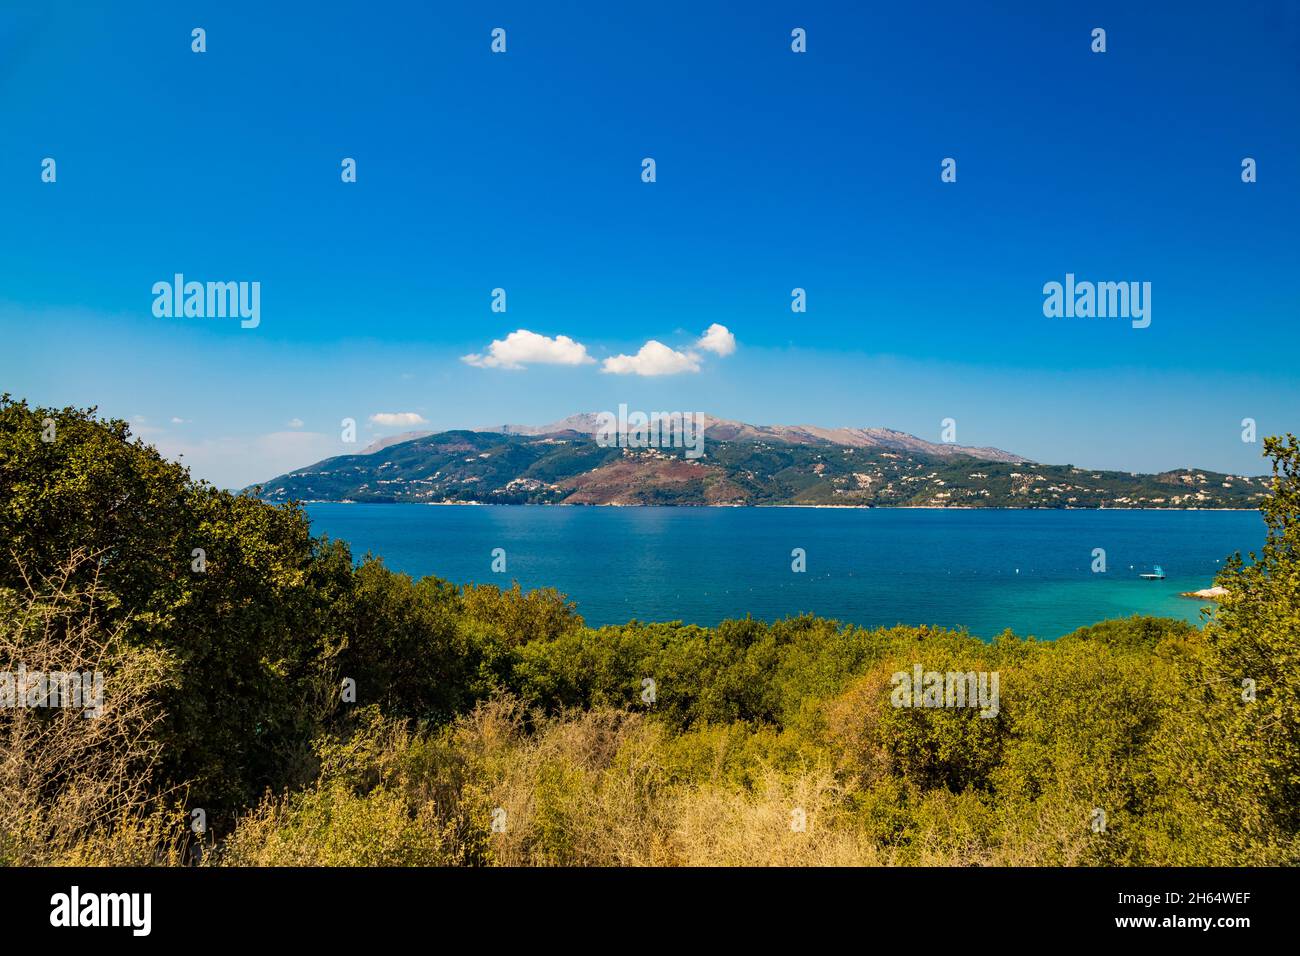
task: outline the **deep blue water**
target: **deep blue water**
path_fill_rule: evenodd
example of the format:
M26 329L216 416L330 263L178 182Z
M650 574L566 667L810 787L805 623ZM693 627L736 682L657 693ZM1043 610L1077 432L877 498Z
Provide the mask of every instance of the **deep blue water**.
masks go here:
M313 504L306 507L315 531L348 541L356 558L371 550L395 570L453 580L555 587L575 601L588 624L678 620L707 625L749 613L766 621L806 611L848 622L871 625L930 624L960 627L986 639L1006 629L1050 639L1105 618L1146 612L1197 621L1201 603L1178 594L1209 586L1226 555L1260 548L1265 530L1258 512L1089 511L487 506L435 506L411 504ZM1108 570L1103 575L1091 571L1093 548L1105 548ZM1166 581L1143 581L1136 577L1155 563L1164 566ZM491 572L493 548L506 549L507 574ZM807 551L807 572L791 572L793 548Z

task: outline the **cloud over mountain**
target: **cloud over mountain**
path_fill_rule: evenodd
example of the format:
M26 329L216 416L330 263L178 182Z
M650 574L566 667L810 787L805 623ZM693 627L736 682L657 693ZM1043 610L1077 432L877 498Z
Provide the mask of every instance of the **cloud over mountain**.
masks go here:
M723 325L713 322L692 346L678 350L653 339L649 340L634 354L620 354L604 358L601 372L620 375L660 376L700 371L704 351L723 358L736 350L736 337ZM520 370L531 364L543 364L576 366L596 363L585 346L566 335L558 335L553 338L524 329L518 329L502 339L492 341L485 353L472 353L461 357L461 361L474 367Z
M672 349L655 340L650 340L644 344L635 355L622 354L605 359L602 371L613 374L634 374L644 376L670 375L685 372L698 372L700 367L698 355L688 352L683 352Z
M723 325L716 323L710 325L698 342L697 347L724 357L734 353L736 346L735 336Z
M427 420L415 412L397 412L393 413L377 413L370 416L370 421L374 424L386 427L395 427L425 424Z
M699 350L710 352L722 358L733 353L736 347L735 336L724 326L714 322L703 334L691 349L679 350L673 349L656 340L648 340L635 355L620 354L604 360L602 371L613 374L634 374L644 376L657 376L700 371L702 358Z
M595 361L588 353L586 347L566 335L558 335L553 338L524 329L519 329L507 335L505 339L492 341L485 354L473 353L462 357L461 361L473 366L483 368L524 369L529 364L575 365L590 364Z

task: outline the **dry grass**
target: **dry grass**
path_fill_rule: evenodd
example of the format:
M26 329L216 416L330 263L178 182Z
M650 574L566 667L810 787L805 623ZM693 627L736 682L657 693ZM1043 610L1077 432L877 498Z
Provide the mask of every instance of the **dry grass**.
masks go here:
M173 841L159 838L178 823L151 784L160 749L153 735L162 715L154 700L168 670L166 654L126 646L120 630L106 631L99 622L102 596L96 581L79 590L70 584L78 568L96 559L83 553L71 555L57 577L29 584L25 595L0 595L0 670L8 672L98 672L104 675L102 712L87 717L84 707L5 707L0 710L0 858L12 864L132 863L174 860L179 852Z

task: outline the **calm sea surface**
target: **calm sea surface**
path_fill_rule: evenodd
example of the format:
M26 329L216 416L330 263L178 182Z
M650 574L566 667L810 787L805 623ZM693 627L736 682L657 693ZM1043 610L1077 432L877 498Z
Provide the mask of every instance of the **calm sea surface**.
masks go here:
M485 582L507 585L516 578L526 590L550 585L569 596L589 624L677 620L706 625L749 613L765 621L804 612L866 625L931 624L966 628L985 639L1006 629L1050 639L1105 618L1141 613L1197 620L1201 603L1178 594L1209 586L1227 554L1259 550L1265 535L1258 512L1077 511L497 506L437 506L406 504L314 504L306 507L315 531L350 542L355 558L372 551L391 568L416 576L435 575L458 583ZM1093 548L1106 549L1107 574L1091 572ZM491 573L494 548L506 549L507 574ZM792 548L805 549L807 573L791 571ZM1143 582L1136 574L1161 564L1168 579Z

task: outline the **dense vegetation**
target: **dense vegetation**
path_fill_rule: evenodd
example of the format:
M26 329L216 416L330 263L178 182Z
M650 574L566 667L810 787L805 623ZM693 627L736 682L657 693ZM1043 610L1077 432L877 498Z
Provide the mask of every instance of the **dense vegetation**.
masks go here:
M456 431L418 437L371 453L333 457L268 481L261 492L270 501L449 502L686 505L819 505L1053 508L1257 508L1269 485L1268 477L1231 476L1194 468L1152 475L1079 469L1072 466L1006 462L868 447L747 440L706 441L704 457L688 462L682 449L638 450L600 447L594 439L569 432L563 437L529 437L486 432Z
M37 408L0 398L0 671L96 668L107 672L104 714L17 708L0 709L0 861L16 864L89 862L243 864L1297 864L1300 856L1300 445L1293 436L1266 443L1275 465L1272 492L1263 505L1269 542L1249 563L1231 559L1219 579L1231 594L1203 629L1154 617L1105 622L1047 643L1004 635L989 643L935 628L864 629L812 617L728 621L716 628L636 623L592 630L558 594L410 579L368 557L356 564L343 544L312 537L300 509L213 490L91 410ZM998 672L999 711L893 707L891 674L924 670Z

